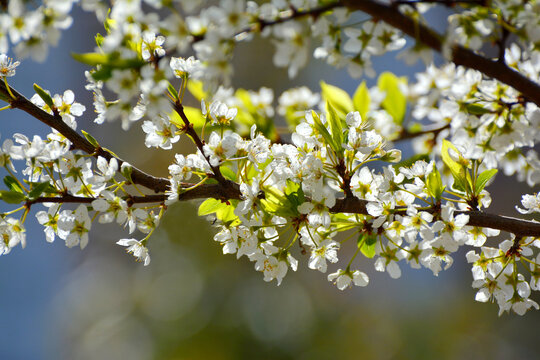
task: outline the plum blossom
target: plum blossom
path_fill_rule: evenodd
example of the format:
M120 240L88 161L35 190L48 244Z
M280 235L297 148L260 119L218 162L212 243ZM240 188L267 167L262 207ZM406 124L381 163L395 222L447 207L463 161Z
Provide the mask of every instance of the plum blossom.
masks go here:
M351 271L350 269L342 270L341 269L337 271L328 275L328 280L336 285L339 290L343 290L351 286L352 284L363 287L368 285L369 281L369 277L363 272L356 270Z
M126 251L131 254L139 261L143 262L145 267L150 264L150 258L148 250L145 245L145 240L141 241L131 238L127 239L122 239L117 242L117 244L123 246L127 247Z

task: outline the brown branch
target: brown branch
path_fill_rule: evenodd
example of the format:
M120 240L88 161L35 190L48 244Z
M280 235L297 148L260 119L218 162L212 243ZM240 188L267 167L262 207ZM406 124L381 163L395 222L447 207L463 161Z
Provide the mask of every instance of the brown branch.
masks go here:
M469 219L468 226L485 227L513 233L517 236L528 237L540 237L540 223L504 216L491 214L480 211L455 211L455 215L464 214L469 215ZM368 201L355 198L338 199L335 206L330 209L331 213L349 213L368 214L366 207ZM398 209L395 213L405 213L407 209ZM435 210L428 210L432 214Z
M485 227L516 234L515 236L540 238L540 223L504 216L486 213L481 211L455 211L455 215L461 214L465 214L469 216L468 226ZM179 201L213 198L221 200L241 200L241 195L237 184L233 183L232 187L221 185L223 184L205 184L182 193L178 197ZM355 197L348 197L346 198L338 199L333 207L329 209L331 213L352 213L368 215L366 206L369 201L359 199ZM42 197L32 200L28 200L26 203L28 207L36 203L90 203L96 199L92 198L78 197L70 195L55 197ZM154 203L162 203L167 199L167 195L163 194L139 196L128 196L124 198L133 204ZM396 209L395 214L404 214L407 209ZM185 186L188 187L195 185L186 183ZM432 209L427 211L431 213L436 212Z
M523 94L529 100L540 106L540 85L519 73L502 62L491 60L479 55L474 52L459 45L455 45L452 49L452 60L455 64L470 68L479 71L487 76L498 80L512 87ZM443 44L443 37L427 26L418 22L403 14L391 6L372 0L343 0L342 4L353 10L359 10L372 16L373 18L381 20L394 27L438 52L442 52Z
M24 111L60 133L64 136L71 142L74 149L81 150L96 157L101 156L108 160L116 158L120 167L125 161L114 156L109 152L100 147L97 148L93 145L83 136L78 133L66 124L62 119L60 115L53 115L46 112L11 87L9 87L15 98L10 101L11 107L20 109ZM158 193L167 191L170 183L168 179L164 178L155 177L144 172L133 166L131 176L133 183L141 185ZM3 81L0 81L0 93L7 98L12 99L7 90Z
M236 191L232 191L220 184L205 184L181 193L178 196L179 201L187 201L191 200L213 198L221 200L234 199L240 199L240 192L236 186ZM96 198L75 196L68 194L54 197L41 197L26 201L26 206L30 208L33 204L42 203L90 203L98 198ZM166 201L168 197L166 194L154 194L156 195L134 196L123 196L122 198L132 204L158 203L162 203ZM196 184L184 183L185 188L189 188Z

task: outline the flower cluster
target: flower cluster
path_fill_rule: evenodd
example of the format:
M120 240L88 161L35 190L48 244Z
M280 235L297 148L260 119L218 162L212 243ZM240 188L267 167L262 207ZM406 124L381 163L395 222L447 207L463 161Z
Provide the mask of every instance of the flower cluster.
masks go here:
M412 115L417 120L428 120L429 125L441 128L448 127L448 129L439 133L439 139L434 139L434 134L428 134L424 137L414 140L417 152L439 151L435 144L439 144L442 138L449 137L451 141L465 151L464 155L471 159L483 158L484 164L489 168L501 168L507 176L517 174L519 180L526 181L532 187L540 182L540 161L537 153L533 148L540 135L540 110L536 105L523 101L514 89L499 82L484 78L479 72L449 65L439 68L432 66L428 67L426 72L417 75L418 82L408 87L409 97L413 104ZM529 69L529 76L539 78L540 67L537 58L520 58L521 53L514 44L506 54L507 61L520 69Z
M329 265L340 261L338 256L346 241L356 234L356 247L365 257L374 259L374 268L396 278L401 276L400 264L404 262L415 268L426 267L436 275L453 264L453 256L461 246L483 247L488 238L498 235L499 231L468 226L469 216L460 212L453 204L463 205L458 200L441 205L439 212L432 211L435 200L429 178L437 172L435 162L418 161L410 167L388 167L380 174L365 165L373 160L400 161L399 151L385 148L383 138L363 121L357 112L347 114L343 127L338 131L335 124L323 114L307 112L303 121L297 125L291 144L273 144L252 128L251 139L244 139L232 133L212 133L203 154L177 155L177 163L170 167L172 190L170 201L177 199L180 182L197 173L204 183L208 168L207 161L213 166L230 169L240 185L241 200L225 204L213 199L205 201L199 210L200 215L213 214L222 223L214 239L222 245L224 254L235 254L239 258L245 256L255 264L255 270L263 272L265 281L277 280L278 285L290 269L297 270L298 262L293 246L297 243L301 253L309 253L308 268L326 273ZM352 269L354 260L359 261L357 250L346 267L327 275L342 290L352 284L364 286L369 282L368 276L358 269ZM333 209L340 193L366 202L366 214L333 213ZM513 305L514 292L499 302L502 311L512 309L521 315L527 307L536 306L532 300L521 299L528 306ZM533 253L523 244L518 255ZM248 157L254 147L260 159ZM334 137L341 137L343 144L330 143ZM338 233L346 231L350 233L346 239L338 237ZM476 277L473 287L479 288ZM519 290L522 297L526 292Z
M10 190L1 191L3 200L12 203L26 202L26 206L20 208L9 214L24 210L24 214L20 220L4 213L0 226L2 230L1 254L7 254L17 245L25 246L25 237L24 220L31 206L36 202L42 202L46 209L36 213L37 220L43 226L47 242L52 242L58 237L69 247L79 246L83 248L87 246L93 219L98 217L100 223L115 222L128 228L131 234L136 230L149 235L157 227L161 214L155 214L151 208L135 207L128 204L128 194L123 191L124 182L118 182L115 178L120 171L118 161L113 156L109 160L100 156L94 161L86 155L70 150L71 142L57 132L53 132L44 139L36 135L32 140L21 134L14 134L14 140L8 139L4 141L1 151L3 164L11 175L5 178ZM24 180L17 180L15 162L23 160L26 164L21 172ZM132 251L135 255L148 263L148 254L142 251ZM82 203L74 209L66 208L70 202ZM70 114L66 113L61 115L62 120ZM121 166L127 168L125 163Z
M8 254L15 246L26 244L24 223L31 208L42 203L46 208L35 214L49 243L59 238L69 247L86 247L93 222L119 224L131 235L116 242L145 265L151 263L147 245L167 206L201 192L209 196L199 207L199 215L210 216L219 229L213 240L222 245L223 253L248 258L267 281L281 282L289 270L296 271L305 254L307 267L325 274L341 290L370 283L362 267L371 262L375 270L399 279L402 267L427 268L435 275L451 266L460 247L475 247L465 255L471 265L477 301L496 300L501 312L512 310L520 315L539 305L530 298L531 290L540 290L540 255L538 238L522 236L519 229L497 247L488 246L489 238L499 235L499 230L476 226L472 219L490 205L491 197L485 188L499 168L532 186L540 184L540 160L535 149L540 139L540 111L538 104L507 84L486 77L482 72L450 65L429 65L413 84L390 73L383 73L371 89L362 81L352 97L340 89L322 81L320 94L304 87L285 90L274 105L274 90L264 87L257 91L229 88L233 52L238 42L251 40L257 31L274 45L273 63L294 78L308 61L312 37L319 41L312 56L339 68L347 68L351 76L375 75L372 58L397 49L408 64L420 58L430 64L432 55L421 42L409 48L401 32L378 18L359 18L341 4L315 0L271 1L263 4L240 0L223 0L194 14L200 1L117 0L109 8L103 1L83 0L79 4L105 22L105 34L96 36L96 52L74 56L94 68L86 73L88 90L94 95L95 123L120 120L124 130L140 120L146 146L170 150L187 133L197 147L195 154L176 154L167 179L154 178L120 160L89 135L77 136L77 120L86 110L70 89L55 96L35 85L36 94L28 104L12 92L8 84L20 62L7 58L8 38L20 58L29 55L40 61L46 56L47 44L57 44L61 29L71 26L70 12L74 1L47 1L32 10L22 0L11 0L0 18L0 98L10 104L0 110L19 107L39 118L45 114L71 131L52 131L45 139L17 134L2 143L0 163L8 171L0 196L5 202L21 206L0 216L0 254ZM450 17L442 51L449 60L458 45L481 54L487 41L499 47L497 63L522 74L524 79L540 80L540 12L536 1L497 0L484 4L462 4L462 10ZM389 9L413 20L418 29L428 23L423 14L430 6L410 4ZM412 137L415 151L424 156L422 160L401 163L401 153L392 142ZM539 194L524 195L519 213L530 214L540 212ZM129 186L142 184L160 195L131 194ZM291 131L290 138L275 127L276 114L283 117ZM189 107L184 99L188 91L202 106ZM163 8L179 8L163 19ZM196 56L179 57L191 46ZM144 236L140 241L131 236L137 230ZM16 161L24 163L17 173Z

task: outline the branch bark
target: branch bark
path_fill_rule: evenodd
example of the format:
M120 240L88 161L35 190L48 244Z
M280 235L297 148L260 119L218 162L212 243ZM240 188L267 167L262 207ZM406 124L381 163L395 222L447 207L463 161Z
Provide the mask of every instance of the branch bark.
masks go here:
M540 106L540 85L524 76L515 70L509 67L503 62L488 59L460 45L455 45L452 50L452 60L455 64L477 70L489 77L496 79L512 87L523 94L526 99ZM370 15L375 19L381 20L394 27L438 52L442 52L443 42L443 37L427 26L419 23L403 14L393 7L374 0L341 0L342 4L352 10L358 10Z

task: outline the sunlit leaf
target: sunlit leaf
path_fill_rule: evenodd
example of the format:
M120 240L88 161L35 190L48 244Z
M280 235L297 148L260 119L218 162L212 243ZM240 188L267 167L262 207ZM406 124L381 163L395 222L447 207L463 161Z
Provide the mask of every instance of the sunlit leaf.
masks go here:
M340 113L340 115L344 116L348 113L354 110L353 102L348 93L336 86L328 84L323 81L320 82L321 89L321 93L322 97L325 102L330 102L334 109Z
M478 194L482 191L491 179L497 174L498 170L496 169L489 169L484 171L480 174L476 180L476 182L475 193Z
M22 202L26 199L25 195L19 192L15 191L0 190L0 198L5 202L11 204L18 204Z
M386 93L386 96L381 105L392 117L396 124L402 124L406 113L406 100L405 96L400 89L399 83L405 81L404 78L399 78L395 75L389 72L384 72L379 76L377 85L380 90Z
M366 115L369 110L370 104L370 98L369 91L364 80L358 87L355 92L353 96L353 100L354 110L359 112L363 121L367 120L366 119Z
M373 258L375 255L376 251L375 250L377 237L373 235L363 234L359 237L358 241L358 245L362 254L368 258Z

